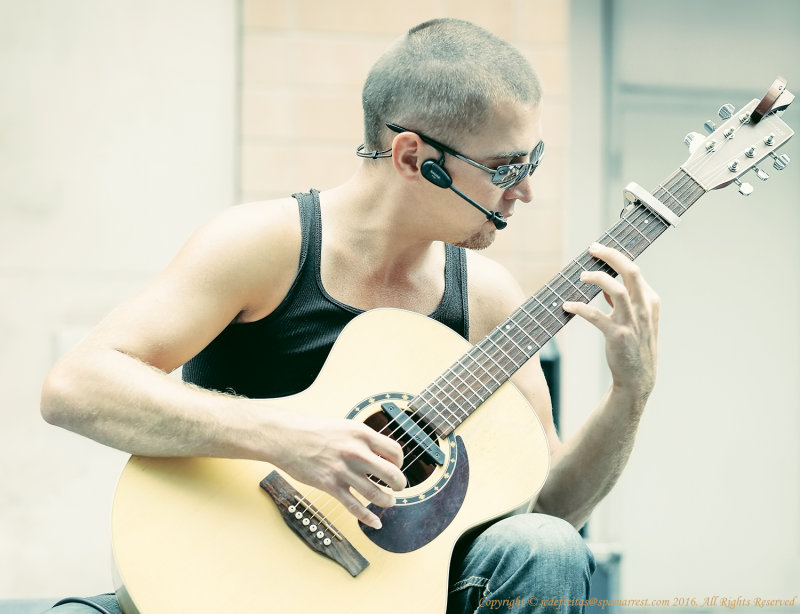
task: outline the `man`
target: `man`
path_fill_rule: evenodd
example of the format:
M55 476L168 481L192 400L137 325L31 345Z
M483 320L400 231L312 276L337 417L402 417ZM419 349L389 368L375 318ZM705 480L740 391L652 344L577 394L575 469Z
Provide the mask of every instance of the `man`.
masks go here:
M497 231L511 221L516 202L532 200L529 178L542 153L541 86L533 70L514 48L470 23L447 19L423 23L406 33L372 68L364 88L365 145L358 150L364 160L352 178L332 190L231 208L197 231L165 271L144 292L112 313L82 344L54 367L43 388L42 412L46 420L122 450L138 455L235 457L268 461L302 482L331 493L359 520L378 529L380 521L352 492L380 506L392 506L394 498L366 477L374 475L397 492L405 485L401 446L357 421L339 419L321 420L286 412L262 400L297 392L311 384L342 326L362 310L392 306L432 316L476 343L525 300L520 288L504 268L473 251L491 245ZM452 564L448 612L488 611L490 600L532 596L564 598L563 612L580 610L569 602L586 597L594 563L576 531L616 481L630 453L638 421L654 383L658 300L631 261L612 249L595 244L589 253L610 265L620 276L586 271L581 279L602 289L613 308L609 314L582 303L564 303L563 309L589 320L607 337L606 353L614 383L580 431L562 444L555 431L547 386L536 357L522 366L512 379L538 414L550 444L552 469L533 512L498 521L459 551ZM166 375L183 364L184 384Z

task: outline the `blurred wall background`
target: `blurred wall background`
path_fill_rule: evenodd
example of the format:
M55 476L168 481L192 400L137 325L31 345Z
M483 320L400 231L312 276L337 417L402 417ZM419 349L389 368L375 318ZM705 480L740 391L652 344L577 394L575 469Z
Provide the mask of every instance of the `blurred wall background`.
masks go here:
M390 2L287 0L205 0L201 2L0 0L0 69L6 93L0 100L0 322L0 382L5 393L0 440L3 491L0 497L0 598L91 593L110 589L108 511L124 455L43 424L38 415L39 386L53 360L109 311L157 274L200 221L230 204L334 185L356 168L355 147L361 142L360 87L370 65L403 30L425 19L446 15L471 19L518 45L540 71L545 87L546 161L535 177L535 204L518 207L514 223L490 250L532 292L611 223L621 204L621 187L632 180L652 189L685 159L680 141L727 101L739 105L762 94L776 74L797 76L798 3L784 0L755 15L742 0L662 3L648 0L449 0ZM791 166L745 201L733 191L706 196L691 217L642 258L645 272L664 300L661 375L624 480L589 522L589 539L622 553L620 597L632 599L751 595L767 599L790 598L800 591L800 459L798 455L797 255L799 175ZM608 384L601 341L591 328L578 322L561 333L564 431L573 432Z
M133 294L162 269L193 229L212 213L236 202L238 6L229 0L138 0L0 1L0 293L0 388L4 391L0 421L0 598L68 595L110 590L109 505L125 455L44 424L37 412L40 386L51 363L115 306Z

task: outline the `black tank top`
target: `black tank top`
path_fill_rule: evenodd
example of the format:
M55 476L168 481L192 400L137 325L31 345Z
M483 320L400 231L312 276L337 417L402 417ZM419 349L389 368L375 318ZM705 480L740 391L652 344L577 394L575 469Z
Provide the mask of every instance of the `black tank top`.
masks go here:
M231 323L208 346L183 366L182 375L184 380L205 388L232 393L252 398L271 398L293 394L305 389L314 381L342 328L362 311L337 301L324 290L320 274L321 244L321 218L318 192L313 189L310 193L294 195L299 204L302 235L300 262L297 275L289 291L278 307L263 319L248 323ZM441 303L429 317L441 322L468 340L468 319L465 250L446 244L445 288Z

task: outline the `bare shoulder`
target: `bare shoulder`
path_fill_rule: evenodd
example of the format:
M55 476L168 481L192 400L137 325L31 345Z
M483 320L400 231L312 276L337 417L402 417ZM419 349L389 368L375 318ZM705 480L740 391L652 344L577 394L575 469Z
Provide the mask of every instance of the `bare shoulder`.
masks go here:
M299 214L296 202L293 198L252 202L230 207L216 214L196 231L187 243L187 247L191 248L198 244L205 249L223 248L232 255L236 253L255 255L252 250L261 250L269 252L290 248L296 243L299 249L300 233Z
M469 250L467 252L469 301L471 341L475 342L486 334L523 302L524 295L518 282L503 265L482 254Z
M300 254L301 234L298 209L292 198L230 207L219 213L197 229L162 273L139 293L115 309L89 336L85 348L112 348L167 371L171 371L196 354L234 320L255 320L272 311L282 300L295 278Z
M241 298L241 311L246 319L256 319L271 311L284 296L295 277L300 255L301 235L298 206L295 198L289 198L254 202L231 207L219 213L198 229L181 250L171 266L186 275L200 274L216 285L219 291L229 290Z

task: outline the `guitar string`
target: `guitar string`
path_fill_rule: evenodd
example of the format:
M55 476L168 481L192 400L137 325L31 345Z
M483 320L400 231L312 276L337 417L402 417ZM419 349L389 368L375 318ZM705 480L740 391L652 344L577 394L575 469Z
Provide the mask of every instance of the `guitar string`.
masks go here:
M345 508L338 500L328 495L330 499L329 504L321 506L315 504L321 496L325 496L325 493L317 489L313 489L320 494L311 501L305 496L301 495L301 500L308 509L312 508L317 512L313 515L320 517L324 521L332 525L341 514ZM648 245L652 243L646 234L642 233L637 224L643 219L649 218L661 220L645 207L641 207L636 213L637 217L631 220L629 218L634 216L628 216L625 221L629 223L625 231L616 234L624 241L637 234L645 241ZM523 363L530 358L525 352L521 351L521 347L515 342L513 338L504 333L501 328L499 331L513 347L509 346L507 349L496 343L493 339L489 339L489 343L493 345L502 352L513 365L518 368L515 358L521 357ZM451 393L440 385L437 379L436 385L440 388L440 392L433 394L433 400L442 405L443 401L440 397L442 392L449 404L460 408L460 404L456 402ZM387 423L379 432L387 435L391 437L396 434L399 430L402 430L402 426L396 418L391 418ZM425 454L425 449L422 445L418 444L408 450L412 453L419 449L418 454L404 465L403 470L407 470ZM559 274L571 285L582 295L584 299L590 299L579 289L581 288L570 281L570 276L564 275L563 271L567 271L573 265L569 265ZM685 212L686 208L678 197L671 193L670 190L663 185L659 185L659 188L663 189L667 195L679 205ZM468 353L447 370L455 374L454 367L459 366L464 367L462 361L466 358L476 362ZM326 511L331 505L342 508L333 519L327 518L330 514ZM474 405L459 389L451 384L452 390L456 392L472 406ZM590 256L589 266L600 264L602 269L604 263ZM578 265L580 269L587 270L599 270L597 269L588 269L577 259L573 259L573 263ZM556 296L563 299L557 290L555 290L547 284L544 285ZM466 385L470 392L477 394L464 379L459 376L457 377ZM443 417L443 413L439 411L429 403L426 405L441 417ZM476 377L473 372L472 375L481 386L489 388L481 379ZM386 428L391 426L393 422L398 426L389 433L385 433ZM664 183L669 184L680 171L680 169ZM548 309L543 305L555 320L560 322L558 318ZM508 374L503 370L502 366L498 365L501 371L509 378ZM686 172L682 179L691 179ZM698 186L695 191L703 192L704 190ZM683 181L684 187L687 185L691 186L688 182ZM490 376L494 379L490 371L485 369ZM368 480L375 477L372 475L368 475ZM605 235L613 239L611 235L606 232ZM498 332L496 328L487 338L492 334ZM456 417L451 410L450 412L452 417ZM470 412L463 410L468 416ZM449 420L442 418L449 423ZM674 191L675 186L671 186ZM512 351L512 355L508 354ZM476 406L471 408L474 410ZM649 220L644 223L649 223ZM577 257L582 259L582 256ZM480 400L480 395L477 396ZM416 414L411 413L412 416Z

